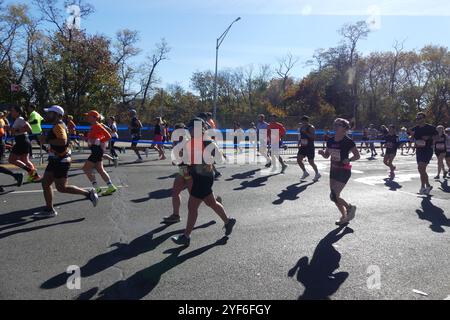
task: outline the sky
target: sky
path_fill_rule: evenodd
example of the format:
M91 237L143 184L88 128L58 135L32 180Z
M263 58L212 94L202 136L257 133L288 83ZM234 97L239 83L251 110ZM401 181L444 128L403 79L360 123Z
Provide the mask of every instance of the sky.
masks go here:
M162 62L158 72L162 82L158 85L164 88L171 84L178 84L190 90L190 79L194 71L215 70L215 41L229 25L233 21L238 17L243 18L234 25L219 50L219 70L253 65L257 69L259 64L270 64L275 66L279 58L289 53L300 59L292 74L296 78L301 78L309 72L311 67L305 65L306 61L311 59L316 49L336 46L341 39L337 31L344 23L353 23L360 20L369 21L372 31L367 40L360 41L359 50L365 54L375 51L386 51L391 49L395 40L404 41L405 49L418 49L428 44L442 45L450 48L450 1L446 0L319 0L163 0L89 0L95 9L95 13L81 22L81 27L86 29L90 33L100 33L112 38L117 30L125 28L141 32L139 46L144 52L134 60L138 64L143 61L146 55L152 52L155 44L164 37L171 47L170 60ZM6 1L16 3L20 0Z

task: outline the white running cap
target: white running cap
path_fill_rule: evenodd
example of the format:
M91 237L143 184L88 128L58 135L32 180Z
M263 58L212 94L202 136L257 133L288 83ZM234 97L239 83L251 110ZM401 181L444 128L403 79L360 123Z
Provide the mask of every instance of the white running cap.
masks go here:
M59 106L56 105L52 106L49 108L43 110L48 113L49 112L53 112L58 114L62 116L64 116L64 112L65 113L63 108Z

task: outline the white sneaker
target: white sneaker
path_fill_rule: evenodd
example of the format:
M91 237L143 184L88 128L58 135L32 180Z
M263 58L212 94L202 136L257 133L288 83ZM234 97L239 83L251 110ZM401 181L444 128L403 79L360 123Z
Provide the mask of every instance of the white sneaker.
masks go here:
M421 195L425 195L426 188L422 188L419 190L419 194Z
M322 177L320 173L317 173L314 178L313 181L314 182L318 182L321 178Z
M301 179L302 180L304 180L310 176L310 174L306 171L305 171Z
M39 219L44 219L53 218L57 216L59 214L55 211L54 209L50 211L46 210L33 214L33 217Z

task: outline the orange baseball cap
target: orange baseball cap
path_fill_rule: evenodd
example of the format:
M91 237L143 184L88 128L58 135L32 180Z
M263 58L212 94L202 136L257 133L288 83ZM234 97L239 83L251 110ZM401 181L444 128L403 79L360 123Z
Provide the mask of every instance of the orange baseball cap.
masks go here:
M90 112L84 114L84 116L91 117L95 117L93 118L99 119L101 118L100 114L97 111L93 110L92 111L88 111Z

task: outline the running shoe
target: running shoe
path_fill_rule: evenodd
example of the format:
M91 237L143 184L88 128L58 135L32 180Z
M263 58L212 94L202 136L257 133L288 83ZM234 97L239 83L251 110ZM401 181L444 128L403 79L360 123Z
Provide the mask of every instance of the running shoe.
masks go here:
M36 183L41 181L43 179L38 175L37 171L34 171L30 173L27 179L27 182L30 183Z
M89 192L88 199L89 197L89 199L92 203L95 208L98 204L98 202L99 198L98 195L95 190L96 189L91 189Z
M351 221L355 218L356 214L357 207L350 204L350 207L348 211L348 221Z
M310 175L306 170L301 178L301 180L304 180L310 176Z
M171 238L174 243L181 246L186 246L187 248L190 244L190 238L189 238L183 234L183 235L176 236Z
M231 234L236 223L237 222L236 219L232 218L230 218L227 224L226 223L224 227L225 231L225 235L227 236L231 235Z
M448 172L446 171L444 171L443 179L446 179L448 176Z
M181 217L178 215L173 214L173 215L166 217L163 218L164 223L172 224L181 222Z
M42 219L53 218L57 216L58 214L56 210L55 209L49 210L47 209L40 212L34 214L33 217L38 219Z
M440 176L438 174L435 178L434 176L434 180L440 180Z
M322 177L320 173L317 173L314 178L313 181L314 182L318 182L321 178Z
M215 178L216 180L222 177L222 174L220 172L216 172L215 174Z
M14 178L17 182L17 186L20 187L22 186L24 178L24 175L22 173L18 173L13 175Z
M98 187L96 188L94 188L96 193L99 194L103 193L102 192L102 188Z
M118 190L116 186L112 185L108 187L102 194L102 196L109 196L116 192Z
M394 180L396 175L394 171L391 171L389 175L389 178L392 180Z
M141 158L139 158L134 162L137 163L142 163L145 161Z
M336 225L341 226L343 226L349 223L349 219L348 216L346 217L341 217L341 219L337 221L336 220Z
M426 188L422 188L419 190L419 194L421 195L425 195Z
M428 196L429 196L431 191L434 189L432 188L434 187L430 186L426 188L425 187L424 194Z

